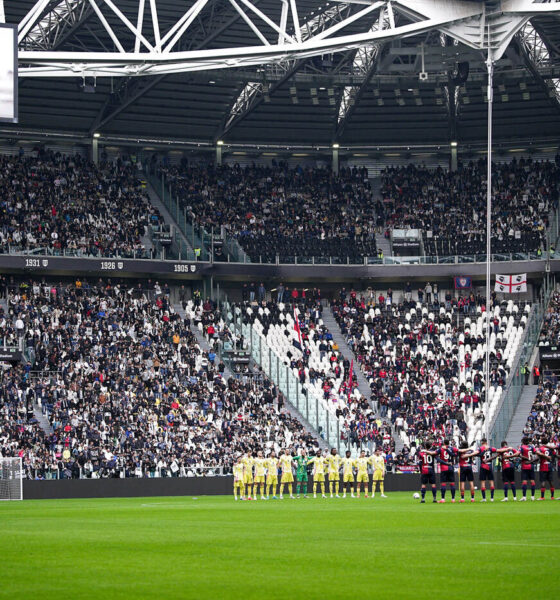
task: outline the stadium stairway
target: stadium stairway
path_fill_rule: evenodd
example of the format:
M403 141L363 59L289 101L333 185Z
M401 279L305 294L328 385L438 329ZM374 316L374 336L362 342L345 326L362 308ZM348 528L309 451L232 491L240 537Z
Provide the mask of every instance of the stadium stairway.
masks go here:
M38 424L43 430L47 436L53 434L53 429L47 417L43 414L42 409L36 402L33 408L34 416L38 423Z
M527 421L527 419L537 392L538 385L526 385L523 389L521 396L514 414L506 437L508 444L515 447L519 445L521 442L522 433Z
M353 352L346 341L345 337L342 333L340 328L333 314L330 306L325 310L323 311L322 318L324 324L332 335L334 341L338 344L341 354L350 361L354 356ZM361 394L369 400L371 396L371 389L369 384L359 365L356 360L354 364L354 372L356 376L359 390Z
M392 256L392 249L390 240L385 237L383 233L376 233L376 242L377 248L383 251L384 257Z
M194 256L194 251L191 244L185 235L182 229L172 216L163 203L152 185L148 182L147 186L147 190L150 201L154 207L158 209L162 215L166 223L174 225L179 236L189 250Z
M322 318L324 324L332 335L334 340L338 345L341 352L345 357L350 358L354 356L353 352L347 343L345 338L333 314L330 305L323 313ZM371 388L359 364L356 361L354 371L358 384L358 388L361 394L370 400L371 394ZM405 446L400 436L394 433L393 437L395 444L395 455Z
M143 235L140 240L142 245L143 245L147 253L150 254L154 246L153 245L151 237L148 235Z
M191 331L195 336L200 347L204 352L209 352L211 348L208 342L198 327L191 322L189 326ZM180 303L174 303L173 306L176 313L184 320L186 317L185 311ZM233 375L227 364L224 371L224 378L227 379Z
M323 450L330 450L329 445L324 439L317 431L305 418L290 401L286 397L284 404L284 408L286 412L301 423L306 431L310 434L317 440L319 447Z

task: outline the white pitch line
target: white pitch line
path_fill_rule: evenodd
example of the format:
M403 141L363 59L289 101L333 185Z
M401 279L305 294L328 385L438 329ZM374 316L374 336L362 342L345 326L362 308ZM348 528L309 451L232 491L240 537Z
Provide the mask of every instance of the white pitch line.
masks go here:
M519 547L520 545L525 546L543 547L550 548L560 548L560 544L546 544L526 542L498 542L486 541L477 542L481 545L487 545L514 546Z
M152 503L143 503L139 506L144 507L153 507L160 506L174 508L183 508L188 506L187 502L179 504L179 503L158 502L154 502ZM192 500L198 500L198 498L192 498Z

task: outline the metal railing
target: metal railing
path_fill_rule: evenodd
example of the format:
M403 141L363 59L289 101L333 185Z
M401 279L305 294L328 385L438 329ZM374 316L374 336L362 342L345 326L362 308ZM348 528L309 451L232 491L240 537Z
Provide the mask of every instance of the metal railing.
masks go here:
M45 247L29 249L25 249L16 245L11 245L6 248L0 248L0 254L30 256L62 257L81 258L93 258L102 259L107 258L130 259L153 259L164 260L165 256L163 251L154 247L153 253L145 250L121 251L109 251L93 253L79 249L72 249L68 248L62 249L56 249Z
M455 255L382 256L307 256L291 255L280 253L275 256L249 256L235 235L222 226L219 238L223 240L224 256L221 260L225 262L286 265L360 265L439 264L465 264L486 262L486 253ZM211 244L214 234L214 228L210 233L203 227L194 223L190 215L181 206L181 202L177 195L173 196L171 187L167 182L163 171L159 176L156 171L146 168L146 176L179 226L193 247L202 249L200 260L214 260ZM555 209L551 214L550 223L545 235L546 248L541 251L492 253L492 262L508 262L560 258L560 252L556 252L555 248L560 234L559 211Z
M230 328L250 343L250 353L253 360L258 364L269 379L274 382L287 400L330 447L342 448L340 425L339 421L334 412L329 410L323 401L316 397L312 397L292 371L290 367L284 364L282 358L263 342L261 338L251 325L244 323L240 308L231 304L226 300L224 304L223 315Z
M36 480L84 479L99 479L111 477L126 478L177 478L226 476L231 473L231 469L223 466L201 467L178 464L175 471L170 467L149 467L144 465L128 470L123 467L97 466L92 470L81 467L74 470L70 464L61 467L57 464L43 467L25 467L26 478Z
M533 309L527 324L521 351L516 362L513 366L510 377L503 394L494 418L489 427L491 445L498 446L506 436L525 384L525 376L521 367L530 361L531 356L540 334L546 309L555 286L554 278L546 277L537 300L533 305Z
M177 258L180 260L197 260L195 248L202 248L198 260L208 260L208 255L202 251L203 243L196 234L194 228L190 225L190 221L187 217L187 213L181 208L177 197L173 198L170 187L166 186L163 176L159 179L156 174L146 170L147 178L178 227L190 244L186 244L182 236L173 227L173 232L172 241L176 249Z

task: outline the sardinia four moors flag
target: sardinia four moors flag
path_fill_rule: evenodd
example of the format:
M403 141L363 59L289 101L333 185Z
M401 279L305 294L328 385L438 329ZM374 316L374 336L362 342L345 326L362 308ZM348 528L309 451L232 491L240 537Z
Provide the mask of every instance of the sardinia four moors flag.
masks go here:
M522 293L527 291L527 280L526 273L515 275L496 275L495 291L508 294L513 293Z

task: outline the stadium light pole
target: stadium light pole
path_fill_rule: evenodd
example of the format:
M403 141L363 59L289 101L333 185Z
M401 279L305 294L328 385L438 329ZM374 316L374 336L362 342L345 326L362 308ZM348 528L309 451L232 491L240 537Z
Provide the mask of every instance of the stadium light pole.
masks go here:
M487 95L488 103L488 117L487 121L488 135L487 158L487 191L486 224L486 349L484 374L485 396L485 429L487 441L490 441L490 418L488 413L489 407L490 385L490 305L491 283L491 221L492 199L492 136L493 114L493 85L494 63L492 52L490 34L490 27L488 30L488 54L487 61L488 83Z

